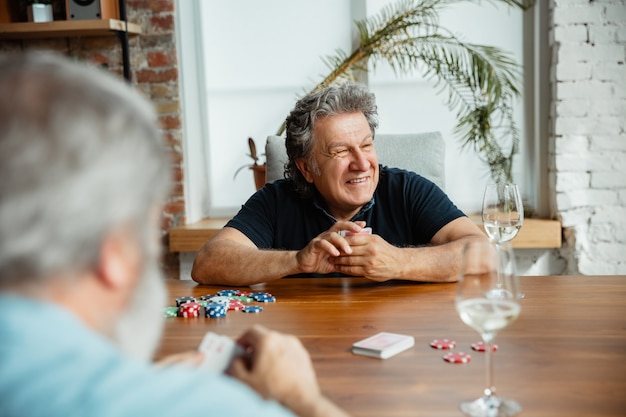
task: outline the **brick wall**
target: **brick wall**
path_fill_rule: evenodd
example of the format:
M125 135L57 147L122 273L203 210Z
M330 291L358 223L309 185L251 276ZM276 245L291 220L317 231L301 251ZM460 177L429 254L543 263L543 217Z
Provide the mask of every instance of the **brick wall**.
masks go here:
M565 242L561 255L567 260L567 273L596 274L626 274L626 0L550 0L550 41L553 53L550 77L552 90L550 146L550 183L553 209L563 223Z
M162 224L165 248L167 233L170 227L184 223L184 212L182 138L177 59L174 24L174 0L126 0L128 20L141 25L142 35L129 37L129 52L132 70L132 84L154 103L158 112L166 143L171 152L173 164L174 189L164 208ZM104 37L66 38L18 41L14 40L0 40L0 51L14 51L39 49L57 51L104 68L121 76L123 70L120 43L116 36ZM178 255L164 254L163 264L168 276L178 278Z

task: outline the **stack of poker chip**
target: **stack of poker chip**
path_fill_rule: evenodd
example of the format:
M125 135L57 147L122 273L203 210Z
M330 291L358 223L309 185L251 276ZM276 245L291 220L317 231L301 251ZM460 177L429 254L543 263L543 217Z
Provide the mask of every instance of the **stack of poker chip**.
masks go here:
M191 301L181 304L178 308L178 316L186 318L199 317L201 305L195 301Z
M216 318L225 317L227 312L228 306L221 303L208 303L205 307L205 317L210 318Z
M265 292L255 292L250 294L250 297L256 300L254 301L267 303L276 301L276 299L272 294Z
M176 298L176 307L166 307L165 312L165 317L179 317L190 318L202 316L201 309L204 308L204 317L209 318L216 318L225 317L228 311L242 311L246 313L258 313L263 311L263 307L256 305L248 305L253 302L268 303L276 302L276 297L269 293L265 292L247 292L239 290L229 289L223 289L214 294L201 295L198 299L191 296L185 296Z
M197 302L196 298L194 297L188 296L184 296L176 299L176 306L179 307L183 304L191 302Z

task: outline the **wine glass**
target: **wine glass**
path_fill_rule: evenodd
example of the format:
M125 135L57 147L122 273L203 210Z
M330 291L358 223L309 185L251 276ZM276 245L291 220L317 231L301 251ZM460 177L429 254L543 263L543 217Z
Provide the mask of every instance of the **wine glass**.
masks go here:
M482 215L483 225L489 238L497 244L511 240L517 235L519 230L523 223L524 215L523 206L517 184L507 183L487 184L483 199Z
M486 383L483 396L473 401L467 401L460 404L461 411L470 417L511 417L521 411L521 406L513 400L497 397L492 373L492 344L497 333L516 319L521 310L514 254L510 243L506 242L496 245L492 242L470 242L464 247L456 298L456 309L464 323L479 332L485 345Z
M495 242L498 250L503 242L511 241L517 234L523 223L524 215L524 211L522 201L517 184L507 183L494 183L486 186L483 200L482 219L485 230L491 241ZM520 293L519 298L525 298L524 294Z

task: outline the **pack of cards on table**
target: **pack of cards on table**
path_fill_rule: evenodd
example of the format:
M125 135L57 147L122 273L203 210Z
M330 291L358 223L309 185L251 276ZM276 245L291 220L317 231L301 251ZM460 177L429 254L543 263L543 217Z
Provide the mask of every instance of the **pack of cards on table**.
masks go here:
M391 357L414 346L415 342L413 336L384 332L382 332L375 335L359 341L352 345L352 352L356 354L374 357L384 359Z

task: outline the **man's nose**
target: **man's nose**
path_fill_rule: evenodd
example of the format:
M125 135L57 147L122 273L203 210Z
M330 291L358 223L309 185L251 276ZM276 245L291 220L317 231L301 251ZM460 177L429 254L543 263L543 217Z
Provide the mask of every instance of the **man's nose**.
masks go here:
M352 164L355 169L363 171L369 169L370 163L368 157L368 153L361 150L362 149L357 149L352 153L353 157L353 161Z

